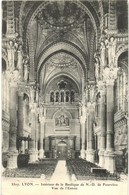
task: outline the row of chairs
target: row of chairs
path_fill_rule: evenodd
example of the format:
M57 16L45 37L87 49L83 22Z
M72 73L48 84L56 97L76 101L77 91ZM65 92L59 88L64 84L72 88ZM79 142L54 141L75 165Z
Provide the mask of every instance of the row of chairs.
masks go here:
M52 160L43 160L45 161L34 163L33 165L32 163L27 166L28 167L24 167L17 169L7 169L3 172L3 176L8 177L15 177L19 178L17 177L24 178L40 178L43 174L45 175L45 179L49 180L51 177L55 169L57 162L58 161Z
M95 164L92 163L82 159L70 159L66 161L67 169L70 176L72 176L74 173L78 181L79 180L89 180L94 179L101 180L99 179L110 180L116 180L116 176L113 176L115 175L109 173L109 172L104 173L106 174L99 173L95 174L91 172L91 168L101 168Z

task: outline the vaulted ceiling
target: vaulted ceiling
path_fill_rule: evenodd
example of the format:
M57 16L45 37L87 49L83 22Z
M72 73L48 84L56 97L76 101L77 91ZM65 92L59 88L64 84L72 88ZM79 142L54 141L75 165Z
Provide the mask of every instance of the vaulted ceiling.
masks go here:
M30 66L30 76L29 74L30 81L36 81L40 83L40 86L45 85L53 78L59 75L67 75L77 83L81 87L83 82L84 84L88 77L92 80L94 80L94 53L97 49L99 45L100 31L100 22L102 22L103 14L103 7L101 1L63 1L19 1L14 2L15 10L15 16L18 20L18 32L23 41L24 54L29 56Z

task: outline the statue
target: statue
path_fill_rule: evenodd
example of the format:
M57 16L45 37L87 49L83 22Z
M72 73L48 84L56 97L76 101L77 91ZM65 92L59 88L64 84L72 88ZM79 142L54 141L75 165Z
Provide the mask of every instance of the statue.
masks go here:
M99 77L100 69L100 65L98 57L95 57L96 62L95 63L95 73L96 81L98 81Z
M64 115L61 115L60 119L60 123L61 125L65 125L65 119Z
M28 65L28 59L24 61L24 81L27 82L29 78L29 74Z
M18 59L17 64L17 69L20 69L18 70L22 69L22 65L21 67L23 61L22 52L22 45L19 45L18 50L18 57L17 55Z
M110 37L109 41L108 42L108 61L109 67L114 65L115 56L116 48L116 39L114 37Z
M103 66L103 68L106 64L106 50L105 43L103 42L101 42L100 53L101 66Z
M13 52L14 48L14 42L11 40L10 40L8 45L8 49L7 52L8 50L8 54L9 68L12 70L14 70L14 50Z

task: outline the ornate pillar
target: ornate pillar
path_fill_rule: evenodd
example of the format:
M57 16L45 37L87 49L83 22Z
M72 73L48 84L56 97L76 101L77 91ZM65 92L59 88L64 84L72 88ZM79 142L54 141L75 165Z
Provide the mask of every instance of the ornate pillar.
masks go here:
M17 68L19 69L20 79L22 82L23 80L23 58L22 45L20 44L18 48L17 55L18 60L17 61Z
M31 103L31 140L29 146L29 151L30 157L29 162L35 162L35 157L36 153L35 148L35 138L36 124L36 118L35 113L36 115L35 111L36 112L37 103L33 103L35 102Z
M38 136L39 132L39 128L38 117L38 108L36 107L35 113L37 113L37 115L35 115L36 124L35 135L35 159L37 162L38 158L38 140L39 134Z
M106 82L106 96L107 114L107 119L106 117L107 124L106 141L105 161L105 168L112 173L115 171L115 163L114 146L114 82L117 76L117 68L112 69L108 68L107 67L104 71L104 78Z
M87 160L93 163L95 162L95 156L94 158L95 153L94 148L94 140L93 131L94 115L95 105L93 103L89 102L87 104L88 113L87 116L87 129L88 127L87 132L87 147L86 156L86 160Z
M13 71L10 71L8 75L9 75L10 79L10 103L9 108L10 120L9 137L9 156L8 160L7 167L13 169L13 168L17 168L17 160L18 152L16 148L17 131L17 86L19 78L19 74L17 70Z
M45 117L41 115L40 118L40 131L39 136L40 134L39 140L40 138L39 143L40 143L39 146L40 146L39 153L39 158L42 159L44 158L44 147L43 149L44 142L43 144L44 136L44 129L45 125L44 127L45 123Z
M100 93L100 114L99 112L100 118L100 132L101 130L100 135L100 143L99 158L99 165L102 167L104 167L104 154L106 147L106 104L105 99L106 101L105 95L106 91L105 90L105 83L102 81L101 80L98 84L98 86Z
M89 81L87 88L87 143L86 160L87 160L93 163L94 163L95 159L94 142L94 136L93 131L94 127L95 113L95 102L94 104L95 100L95 83L91 81Z
M85 126L86 116L82 116L80 117L81 131L81 148L80 155L82 159L85 159Z
M19 89L18 96L18 137L23 137L23 92L19 91L22 89ZM23 142L21 140L21 147L19 149L21 152L23 150L22 145Z

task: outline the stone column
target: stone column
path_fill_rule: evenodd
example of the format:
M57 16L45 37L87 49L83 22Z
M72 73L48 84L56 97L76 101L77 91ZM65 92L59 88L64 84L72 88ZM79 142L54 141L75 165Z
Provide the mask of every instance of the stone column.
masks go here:
M9 108L10 120L9 137L9 156L8 160L7 167L11 169L16 168L17 168L17 160L18 152L16 148L17 131L17 84L19 76L19 74L17 70L13 71L10 71L8 75L9 75L10 79L10 103Z
M106 147L106 107L105 102L106 104L105 99L105 83L101 81L97 84L99 84L98 88L99 86L100 96L100 114L99 112L100 118L100 132L101 130L100 135L100 143L99 158L99 165L102 167L104 167L104 154Z
M19 45L17 53L18 56L17 67L19 70L20 76L20 80L23 81L23 58L22 45Z
M36 122L35 135L35 159L37 162L38 158L38 140L39 134L38 136L39 132L39 128L38 117L38 110L36 107L35 113L37 113L37 115L35 117Z
M21 90L19 88L18 99L18 137L22 137L23 135L23 92L19 91ZM18 149L21 151L22 151L22 140L21 142L21 148Z
M22 154L25 154L25 144L24 137L21 142L21 146L20 150Z
M81 116L80 118L81 130L81 148L80 155L82 159L85 159L85 123L86 117L85 116Z
M88 102L87 106L88 108L88 112L87 121L88 125L87 123L88 128L87 133L87 147L86 156L86 160L87 160L93 163L95 162L95 159L94 154L95 156L94 145L93 130L94 114L95 107L93 103L89 102Z
M117 75L117 69L113 68L115 69L106 68L104 71L104 73L106 84L106 96L107 114L107 119L106 117L107 125L106 143L105 160L105 168L112 173L115 171L115 163L114 146L114 82Z
M29 162L35 162L35 138L36 124L36 115L35 117L36 112L35 114L37 104L36 103L32 103L31 106L31 140L29 146L30 146L29 151L30 157Z
M39 158L42 159L44 158L44 151L43 147L44 143L43 144L44 136L44 129L45 125L44 127L45 123L45 117L44 116L40 116L40 134L39 132L40 136L40 141L39 139L40 143L40 147L39 154Z

